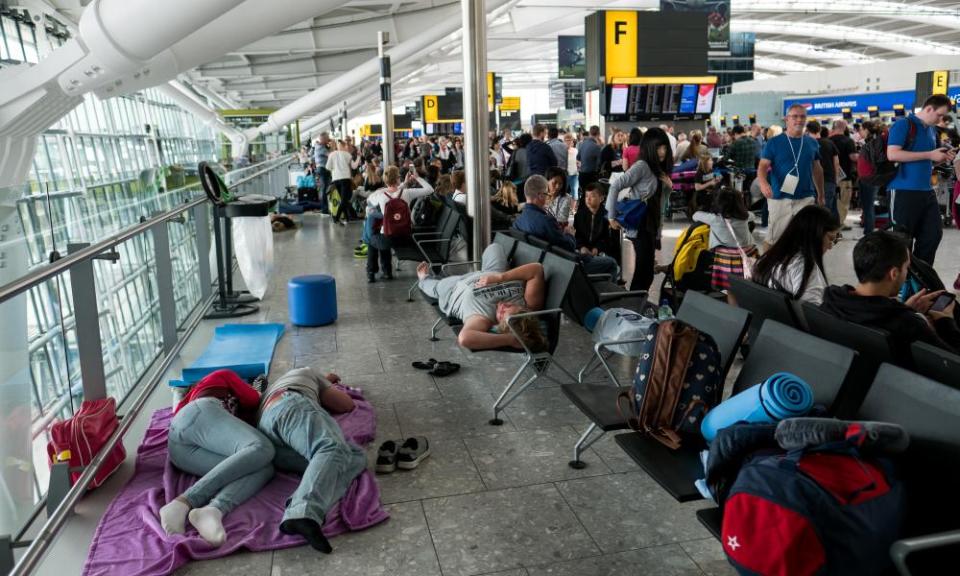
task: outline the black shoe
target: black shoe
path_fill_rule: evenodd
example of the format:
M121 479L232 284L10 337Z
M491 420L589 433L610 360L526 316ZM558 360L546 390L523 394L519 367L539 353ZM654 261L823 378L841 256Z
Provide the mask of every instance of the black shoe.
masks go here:
M368 283L371 284L376 282L376 278L374 274L369 274L367 275Z

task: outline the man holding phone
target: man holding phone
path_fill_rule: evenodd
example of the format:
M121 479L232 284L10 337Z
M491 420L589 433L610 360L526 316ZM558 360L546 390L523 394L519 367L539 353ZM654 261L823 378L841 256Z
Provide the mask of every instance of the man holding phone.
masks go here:
M929 292L922 290L902 303L897 298L907 277L910 261L909 239L897 233L878 230L859 239L853 251L854 269L858 279L858 286L829 286L825 292L821 309L847 321L885 331L890 334L897 362L906 361L910 358L910 347L913 342L925 342L955 353L960 353L960 330L956 324L954 295L943 291Z
M908 232L913 242L913 255L932 265L942 236L942 223L939 206L931 181L933 166L945 162L952 162L956 156L956 149L939 148L936 127L952 107L948 96L936 94L925 101L921 110L896 122L889 131L887 156L890 161L899 163L898 171L894 179L887 186L890 192L890 210L894 223Z

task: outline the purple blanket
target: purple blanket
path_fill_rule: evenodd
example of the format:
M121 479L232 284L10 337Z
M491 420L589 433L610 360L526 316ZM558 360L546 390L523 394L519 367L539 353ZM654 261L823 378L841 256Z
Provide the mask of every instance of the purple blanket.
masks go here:
M167 440L171 409L162 409L155 412L138 451L134 475L118 494L102 518L93 539L83 571L84 576L104 575L157 576L168 574L190 561L219 558L243 549L259 552L305 545L303 538L281 534L278 529L286 500L299 484L299 476L280 473L253 498L238 507L223 519L228 539L220 548L214 548L201 539L188 522L187 534L168 536L159 525L158 512L160 507L181 493L195 481L196 477L182 473L168 463ZM365 529L386 520L388 516L380 501L379 490L372 473L366 469L351 485L343 499L328 512L323 531L328 537L346 532ZM350 413L335 416L346 437L356 444L365 445L374 440L376 420L373 408L356 389L344 389L356 400L356 409Z

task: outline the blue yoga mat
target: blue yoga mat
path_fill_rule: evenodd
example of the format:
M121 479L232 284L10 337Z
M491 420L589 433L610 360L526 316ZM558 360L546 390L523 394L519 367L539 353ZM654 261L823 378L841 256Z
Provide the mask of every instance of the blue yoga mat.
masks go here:
M170 386L189 386L216 370L227 369L234 371L243 379L252 378L268 372L275 346L284 331L284 325L277 323L269 324L229 324L217 327L213 338L203 353L192 366L183 370L181 381L170 381Z
M775 374L762 383L756 385L733 396L708 412L701 425L701 431L707 442L712 442L719 430L742 421L753 423L773 423L789 418L804 416L812 409L814 401L812 389L805 381L790 373L782 372Z

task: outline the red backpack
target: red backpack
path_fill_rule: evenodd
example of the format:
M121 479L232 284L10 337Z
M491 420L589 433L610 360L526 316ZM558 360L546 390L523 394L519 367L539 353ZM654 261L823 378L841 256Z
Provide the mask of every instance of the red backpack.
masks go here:
M116 412L116 401L112 398L89 401L83 401L79 411L71 418L54 423L50 429L50 439L47 448L50 464L68 461L71 468L79 468L89 465L117 428L119 424ZM99 487L110 475L118 469L127 456L122 443L118 443L104 461L89 488ZM71 484L75 483L83 472L71 472Z
M403 237L412 235L412 220L409 206L402 198L402 191L398 192L397 197L391 197L385 190L388 200L384 208L382 232L384 236L391 237Z

